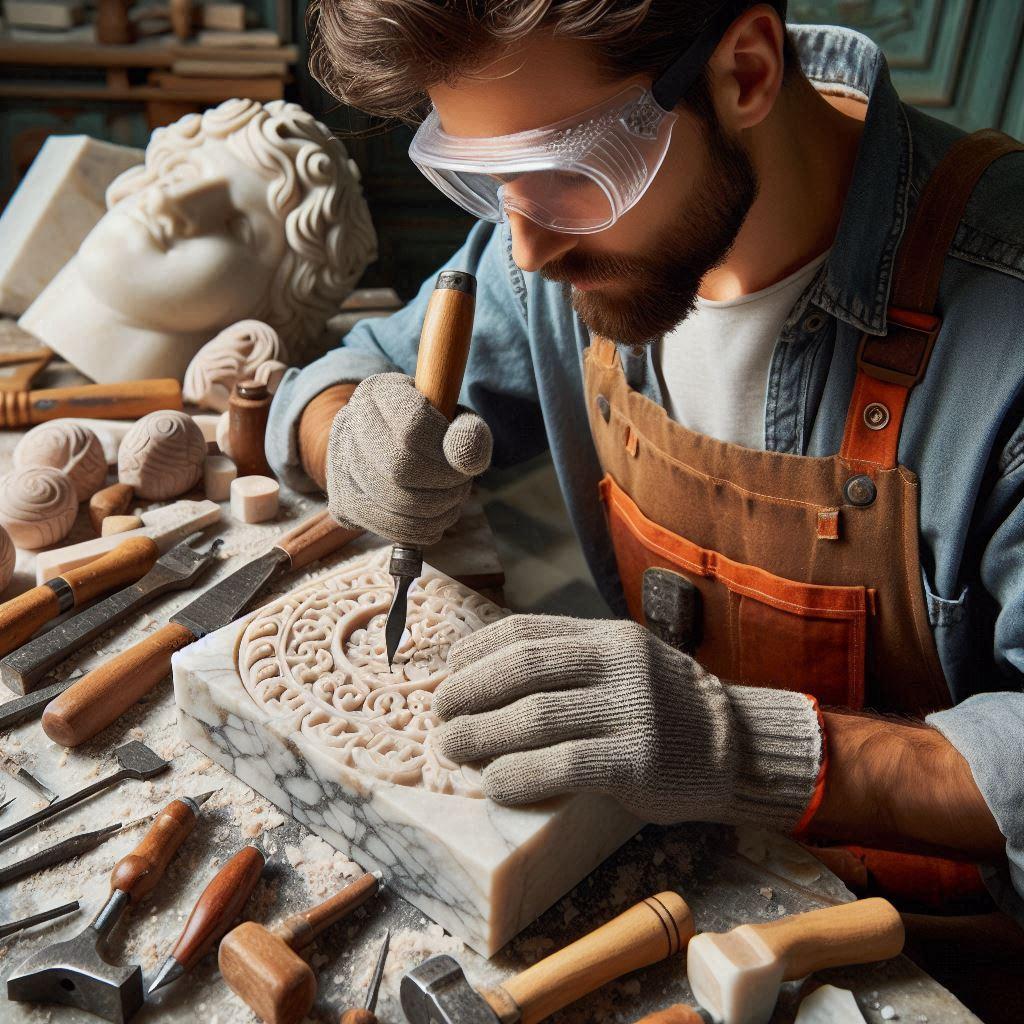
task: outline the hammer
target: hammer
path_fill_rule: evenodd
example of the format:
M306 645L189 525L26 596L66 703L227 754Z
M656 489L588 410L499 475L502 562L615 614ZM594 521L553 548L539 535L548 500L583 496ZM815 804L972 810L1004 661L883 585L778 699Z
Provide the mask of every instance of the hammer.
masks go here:
M137 965L112 965L100 954L105 941L129 903L139 901L156 886L169 862L196 822L200 806L211 793L199 797L177 799L162 810L138 846L115 865L111 877L111 893L106 903L89 926L74 938L52 944L32 955L17 967L6 983L8 998L16 1001L58 1003L76 1007L119 1024L126 1024L142 1005L144 1000L141 966Z
M825 908L758 925L743 924L726 933L702 933L692 940L687 951L687 972L690 986L699 1004L721 1024L767 1024L773 1011L782 982L802 978L815 971L830 967L879 961L899 955L904 945L904 927L900 915L887 900L872 898Z
M401 1004L410 1024L536 1024L611 980L679 953L695 933L691 913L685 901L675 892L667 891L645 899L603 926L534 965L498 987L479 992L470 985L460 965L453 958L444 955L432 957L403 977L400 988Z
M322 904L288 917L272 931L254 922L245 922L228 933L219 945L218 962L221 974L231 989L267 1024L298 1024L312 1009L317 986L313 970L296 952L311 944L319 933L345 917L382 889L380 872L365 874Z

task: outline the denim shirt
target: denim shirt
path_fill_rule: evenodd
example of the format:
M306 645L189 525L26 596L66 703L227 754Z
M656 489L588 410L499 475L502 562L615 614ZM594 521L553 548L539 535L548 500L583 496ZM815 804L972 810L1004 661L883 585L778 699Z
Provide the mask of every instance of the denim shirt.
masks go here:
M911 393L899 445L899 461L920 477L921 574L930 620L954 707L928 718L964 756L1007 842L1007 862L983 871L997 901L1024 923L1024 380L1024 154L1010 154L991 165L973 194L945 264L938 304L943 322L925 378ZM869 101L854 173L830 257L789 315L775 346L767 387L764 439L769 450L821 457L838 453L854 382L856 349L862 332L884 336L895 254L907 219L932 168L961 132L899 102L883 56L870 40L846 28L790 26L805 73L819 88ZM549 448L569 512L596 583L611 607L624 616L625 607L596 486L601 475L585 412L581 358L590 334L571 308L568 287L519 270L513 262L508 226L478 223L445 268L468 270L479 279L474 339L460 402L483 415L494 433L496 465L509 465ZM297 460L296 424L306 404L326 387L392 368L413 374L420 327L433 284L431 277L409 305L389 318L363 321L331 352L307 368L287 373L273 402L267 446L269 461L285 482L303 491L314 487ZM630 386L657 402L663 402L649 347L618 347Z

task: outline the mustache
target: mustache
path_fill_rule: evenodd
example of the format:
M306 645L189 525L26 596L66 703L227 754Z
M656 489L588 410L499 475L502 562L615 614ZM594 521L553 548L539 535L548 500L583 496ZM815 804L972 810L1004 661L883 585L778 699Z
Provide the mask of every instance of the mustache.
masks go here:
M569 252L548 262L540 270L540 275L545 279L553 282L568 283L580 279L600 284L618 279L640 277L650 272L651 267L648 261L639 258L600 254L596 255L583 255L573 252Z

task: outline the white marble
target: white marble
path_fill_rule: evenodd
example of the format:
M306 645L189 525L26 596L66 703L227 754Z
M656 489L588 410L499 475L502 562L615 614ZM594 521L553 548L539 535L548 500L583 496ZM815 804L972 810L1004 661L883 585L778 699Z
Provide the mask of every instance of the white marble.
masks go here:
M244 319L262 320L279 334L288 363L309 361L326 322L376 255L377 243L355 164L327 128L296 104L233 99L154 131L145 153L145 164L121 174L106 191L107 212L83 241L77 252L23 314L19 325L48 344L83 373L100 382L183 375L197 350L225 327Z
M433 748L429 734L438 722L431 710L432 693L446 675L445 660L450 643L502 615L500 608L428 566L410 593L410 626L390 672L384 656L382 629L392 590L385 547L350 561L174 655L173 674L180 729L185 738L338 849L370 868L380 868L398 893L484 955L492 955L637 830L641 824L607 797L579 796L528 809L503 808L482 797L477 771L450 763Z
M11 315L21 315L67 261L74 255L82 241L104 215L104 191L119 174L143 161L144 151L95 140L85 136L53 136L47 139L0 218L0 310Z

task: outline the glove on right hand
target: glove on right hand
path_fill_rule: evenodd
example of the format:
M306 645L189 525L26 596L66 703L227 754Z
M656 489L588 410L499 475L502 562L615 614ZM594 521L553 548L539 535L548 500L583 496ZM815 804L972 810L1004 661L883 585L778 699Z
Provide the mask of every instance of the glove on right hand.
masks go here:
M460 412L451 424L415 387L413 378L399 373L382 373L361 381L347 404L336 415L331 428L327 464L328 509L333 518L347 528L363 528L400 544L424 547L439 542L444 531L456 522L471 489L472 479L491 464L492 434L482 418L471 412Z

